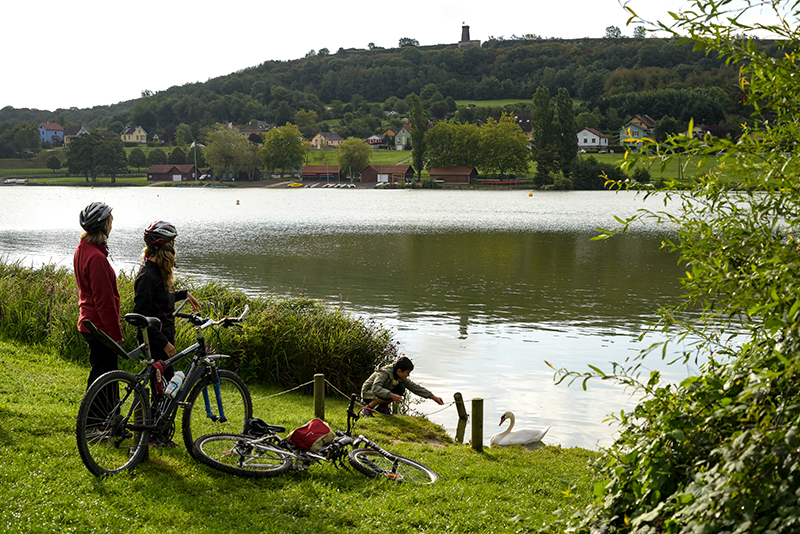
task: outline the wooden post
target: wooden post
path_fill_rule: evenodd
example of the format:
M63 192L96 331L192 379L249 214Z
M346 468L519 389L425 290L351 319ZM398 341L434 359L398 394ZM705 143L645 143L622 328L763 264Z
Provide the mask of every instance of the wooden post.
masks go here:
M483 398L474 398L472 401L472 440L471 438L472 448L478 452L482 452L483 448L483 422L484 418L483 409Z
M463 443L464 436L468 417L464 403L463 397L460 392L456 392L454 395L455 402L459 418L455 439L459 444Z
M319 373L314 375L314 413L315 417L324 420L325 416L325 387L324 374Z

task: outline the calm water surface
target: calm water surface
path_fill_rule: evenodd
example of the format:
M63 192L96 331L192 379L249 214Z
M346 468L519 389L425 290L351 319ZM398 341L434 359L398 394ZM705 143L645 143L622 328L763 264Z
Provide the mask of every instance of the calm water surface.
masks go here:
M668 229L642 227L609 241L589 241L599 227L613 226L613 215L625 217L642 208L664 209L663 203L610 192L529 193L525 191L415 191L401 190L116 188L21 187L0 187L0 256L36 265L50 262L69 266L79 236L78 213L89 202L100 199L114 207L114 227L110 243L114 268L131 272L138 266L144 228L154 220L167 219L178 226L179 268L183 274L229 282L253 294L265 292L281 295L299 291L376 319L394 331L406 354L418 365L411 377L449 401L457 390L467 399L484 398L487 440L496 430L502 411L513 410L520 428L552 425L546 443L592 448L612 443L614 428L602 422L610 412L633 407L634 401L620 388L591 382L588 389L553 385L553 371L545 363L585 371L587 363L607 369L661 338L636 339L659 306L674 301L679 294L677 257L658 248ZM454 433L457 418L454 406L443 410L429 400L414 407ZM657 358L647 364L677 381L695 370L667 365Z

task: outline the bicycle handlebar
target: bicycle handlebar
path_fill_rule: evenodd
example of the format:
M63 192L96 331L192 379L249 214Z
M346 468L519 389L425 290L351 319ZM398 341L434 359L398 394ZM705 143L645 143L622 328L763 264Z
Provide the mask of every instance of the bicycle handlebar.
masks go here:
M177 311L173 314L177 317L189 320L192 324L201 329L204 329L210 326L220 325L224 327L228 327L242 322L249 312L249 305L245 305L243 312L239 317L226 317L215 321L209 318L204 318L199 315L180 313Z

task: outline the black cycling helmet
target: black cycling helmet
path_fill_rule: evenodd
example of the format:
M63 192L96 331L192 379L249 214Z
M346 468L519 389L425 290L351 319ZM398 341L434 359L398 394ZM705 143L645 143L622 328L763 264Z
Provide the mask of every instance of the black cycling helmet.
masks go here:
M93 233L103 229L105 222L111 214L112 208L103 202L93 202L87 206L81 211L79 220L81 226L86 232Z
M157 221L152 224L145 230L144 237L145 243L149 246L159 246L163 245L177 236L177 231L171 223L164 221Z

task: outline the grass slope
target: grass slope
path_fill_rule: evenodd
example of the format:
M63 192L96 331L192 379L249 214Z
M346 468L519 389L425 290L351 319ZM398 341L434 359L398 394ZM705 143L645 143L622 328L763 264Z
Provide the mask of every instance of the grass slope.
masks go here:
M533 453L520 449L487 449L481 454L466 446L453 444L440 427L423 419L403 416L359 421L357 429L392 450L423 462L441 474L440 483L421 488L368 479L351 470L338 470L327 464L314 466L307 473L292 473L276 479L257 480L241 479L213 471L191 460L184 448L152 449L149 460L131 473L103 479L92 477L82 464L75 445L74 422L89 370L38 347L0 342L0 458L0 531L6 534L64 532L214 533L225 532L291 533L455 532L476 533L513 532L535 527L558 516L557 510L586 505L590 501L592 477L587 465L597 454L589 451L548 446ZM279 391L250 384L257 416L292 429L313 417L313 399L294 393L271 397ZM327 418L334 428L343 428L346 399L330 396L326 401Z

